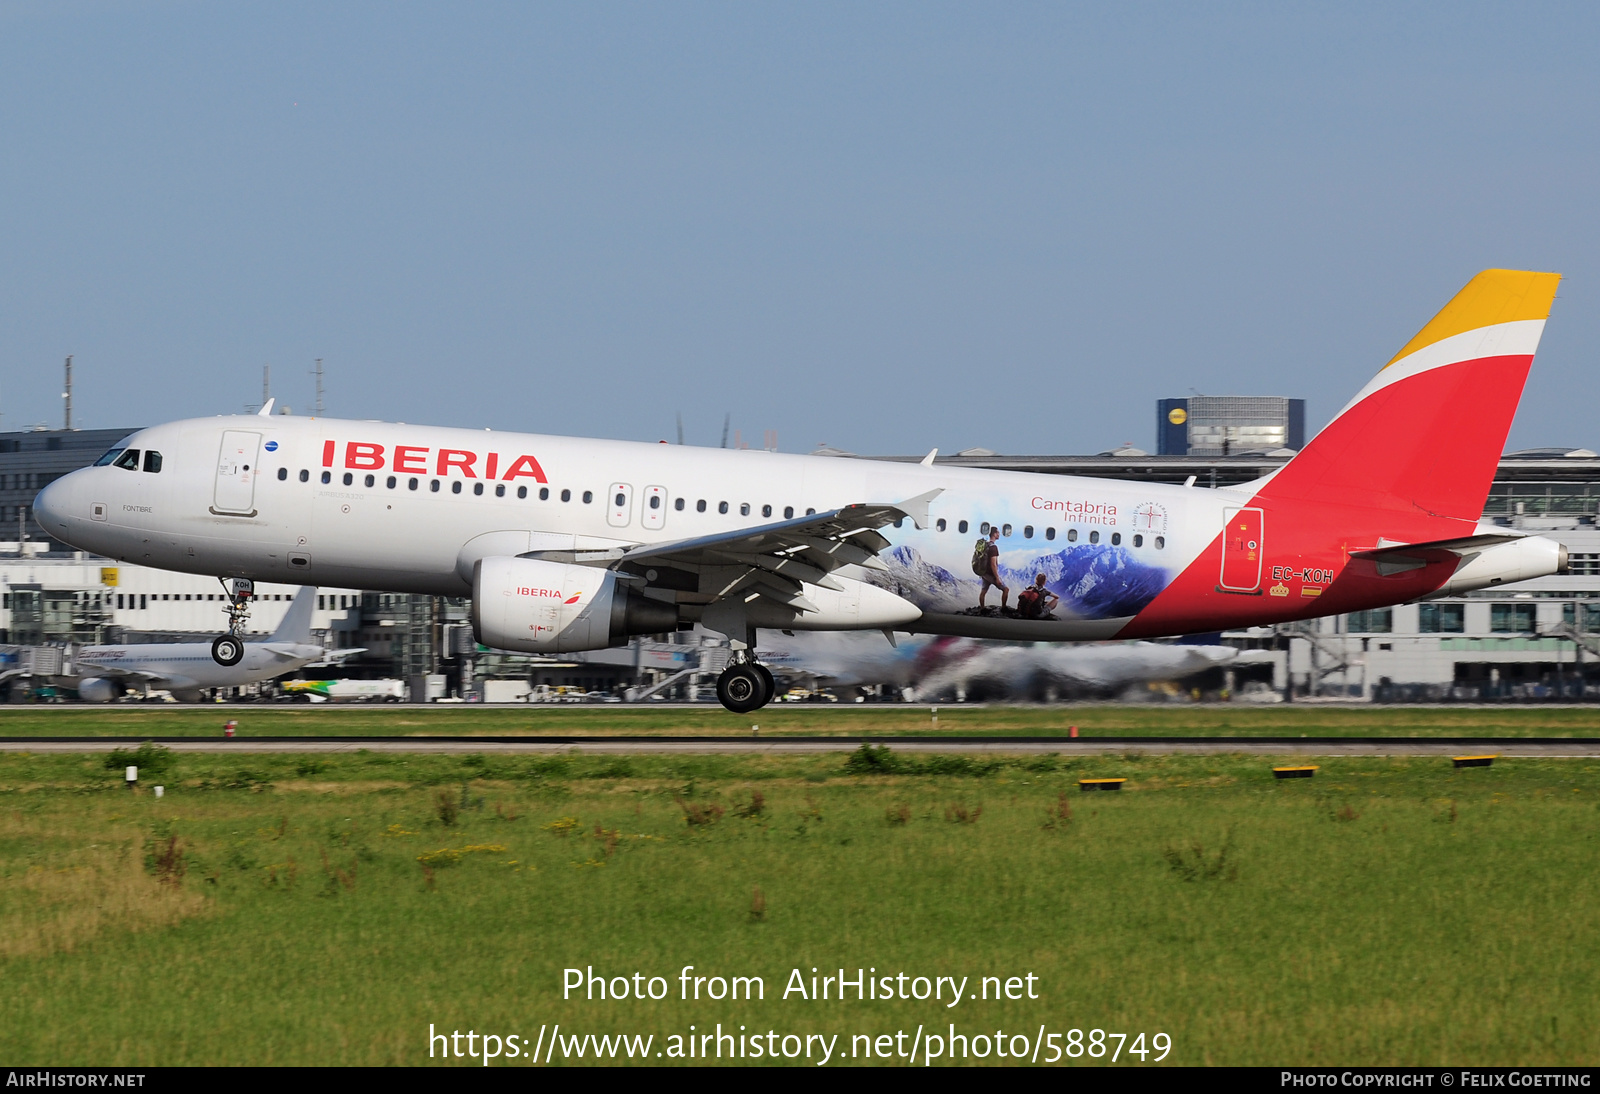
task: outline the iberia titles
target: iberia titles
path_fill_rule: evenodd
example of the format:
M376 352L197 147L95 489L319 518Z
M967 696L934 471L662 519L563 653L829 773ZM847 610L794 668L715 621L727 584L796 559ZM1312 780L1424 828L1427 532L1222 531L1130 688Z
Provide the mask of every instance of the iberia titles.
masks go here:
M351 441L344 444L343 467L350 470L375 471L387 469L398 473L447 476L454 470L466 478L508 481L527 476L542 484L549 481L534 456L523 454L510 459L495 451L483 454L468 450L442 448L435 450L427 446L394 445L391 451L381 444ZM328 439L323 444L322 467L333 468L338 454L338 442Z

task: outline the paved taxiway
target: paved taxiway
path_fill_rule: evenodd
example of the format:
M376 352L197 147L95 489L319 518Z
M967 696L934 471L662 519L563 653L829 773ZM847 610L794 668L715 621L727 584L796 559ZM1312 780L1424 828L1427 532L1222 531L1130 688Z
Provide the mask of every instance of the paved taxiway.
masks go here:
M59 753L99 752L153 741L175 752L218 753L354 753L359 751L429 753L815 753L849 751L866 742L908 752L1091 755L1110 753L1182 754L1240 754L1330 756L1440 756L1497 754L1502 757L1600 758L1600 738L1307 738L1215 737L1202 738L1112 737L1089 738L888 736L884 737L753 736L739 737L599 737L512 736L418 737L275 737L218 739L186 737L0 738L0 752Z

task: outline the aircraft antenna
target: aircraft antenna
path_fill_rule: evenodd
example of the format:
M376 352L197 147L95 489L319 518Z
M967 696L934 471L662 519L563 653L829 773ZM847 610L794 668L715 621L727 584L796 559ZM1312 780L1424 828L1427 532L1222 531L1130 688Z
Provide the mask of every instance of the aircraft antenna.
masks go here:
M323 385L323 359L318 358L314 360L316 366L313 372L316 381L315 390L315 415L321 417L324 412Z
M721 447L725 449L728 447L728 441L729 427L731 423L731 411L725 415L725 420L722 434Z
M72 369L73 355L67 355L64 365L65 371L65 389L63 393L64 405L64 428L68 431L72 430L72 390L73 386L72 375Z
M677 414L677 444L680 446L684 445L684 433L681 410Z

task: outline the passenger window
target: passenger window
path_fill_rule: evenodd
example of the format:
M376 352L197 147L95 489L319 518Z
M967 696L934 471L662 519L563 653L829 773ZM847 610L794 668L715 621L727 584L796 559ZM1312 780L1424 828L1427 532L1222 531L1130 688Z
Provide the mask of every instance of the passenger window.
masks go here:
M1034 530L1033 526L1025 526L1023 532L1024 538L1029 539L1033 538Z
M438 492L440 489L440 481L436 479L432 479L430 482L430 492Z
M1054 527L1047 527L1045 531L1045 539L1052 542L1055 538L1056 533Z
M751 507L749 503L741 503L740 510L740 515L747 516L751 513Z
M504 497L506 493L506 488L504 484L496 484L495 493L497 497Z
M571 498L571 493L570 489L563 489L560 494L560 500L563 502L570 502Z
M549 491L548 487L541 487L539 494L539 500L546 501L549 499ZM525 497L525 486L519 490L519 497Z
M1002 529L1002 537L1009 538L1012 534L1012 526L1009 524L1005 524Z
M762 516L765 518L770 518L772 514L772 507L770 504L762 506Z
M473 492L475 496L481 496L484 491L484 485L481 481L474 484Z
M452 493L459 494L462 492L462 483L459 479L452 482L451 487Z
M527 486L519 486L518 488L517 495L519 499L525 499L527 496ZM541 497L547 497L548 491L546 490L541 490Z
M1156 536L1154 542L1155 548L1159 550L1164 548L1165 543L1163 536Z
M1133 546L1136 548L1143 546L1143 536L1139 534L1135 534L1133 538Z
M899 518L901 519L896 519L893 523L893 527L897 528L897 529L902 527L904 518Z
M1078 539L1078 529L1072 528L1067 530L1067 538L1068 542L1076 542Z
M285 467L279 467L277 478L281 481L286 481L288 477L288 469Z
M816 511L814 508L806 508L806 516L815 515Z
M331 472L324 470L321 474L320 480L322 484L329 484L331 481Z
M375 476L371 474L367 474L364 478L364 485L369 488L374 487L376 480Z
M719 502L718 509L719 514L727 514L729 511L729 503L724 501Z
M386 480L386 487L391 490L396 488L397 484L397 478L394 476L388 476Z
M686 503L684 498L680 497L675 499L674 506L677 511L684 511Z
M936 529L941 532L946 531L947 529L947 521L943 518L939 518L936 522Z
M969 522L965 520L961 520L958 524L958 532L965 535L969 530Z
M408 489L414 491L419 488L419 479L413 477L408 480Z
M1122 536L1120 532L1113 532L1111 538L1112 545L1120 545Z
M621 493L615 494L614 503L615 507L620 508L625 507L627 503L626 495Z
M660 495L652 494L649 499L649 507L652 509L659 509L661 505L661 499Z
M309 481L309 471L305 469L301 469L298 476L300 482L304 483Z
M784 508L784 519L792 519L794 514L794 510L792 506L789 506Z
M136 471L139 467L140 449L126 449L120 457L115 460L114 466L124 469Z
M591 504L593 499L593 495L592 491L584 491L582 499L584 504Z
M353 474L350 472L345 472L342 477L342 483L347 486L353 485Z
M144 471L148 473L157 473L161 472L163 460L160 452L153 450L146 450L144 458ZM283 477L280 473L280 478Z
M703 499L697 500L696 511L702 513L706 512L707 506L707 502Z
M1100 537L1098 530L1092 530L1089 535L1089 541L1091 544L1095 544L1099 543Z
M987 536L991 529L990 524L986 521L980 523L979 530L980 534Z

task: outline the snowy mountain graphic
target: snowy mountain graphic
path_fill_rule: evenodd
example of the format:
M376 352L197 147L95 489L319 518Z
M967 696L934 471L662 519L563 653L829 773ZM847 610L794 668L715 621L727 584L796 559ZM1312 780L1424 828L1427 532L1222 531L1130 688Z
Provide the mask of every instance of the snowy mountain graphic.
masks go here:
M1125 547L1104 545L1078 545L1057 551L1032 554L1002 551L999 573L1011 588L1011 604L1022 588L1032 584L1039 573L1046 574L1046 586L1062 600L1053 613L1059 618L1101 619L1134 616L1154 599L1170 582L1166 569L1144 563ZM958 575L922 557L914 548L902 544L880 555L889 568L888 573L868 571L868 581L918 605L925 611L947 613L964 612L976 606L981 580L973 574ZM998 604L998 594L991 591L990 604Z

